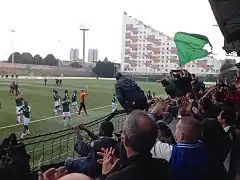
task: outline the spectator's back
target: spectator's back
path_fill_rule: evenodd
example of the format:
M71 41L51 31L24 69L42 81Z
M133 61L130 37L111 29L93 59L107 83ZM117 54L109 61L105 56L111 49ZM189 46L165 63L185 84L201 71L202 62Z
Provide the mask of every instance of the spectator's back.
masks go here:
M169 162L172 166L172 167L174 174L174 179L185 180L202 180L204 176L202 175L206 174L207 157L207 153L206 149L202 143L198 143L200 144L178 144L177 146L173 146L172 153L172 155Z
M124 109L128 111L132 111L134 109L139 109L143 110L148 109L147 97L145 95L144 91L140 88L136 82L127 77L120 75L119 79L118 77L117 80L117 81L115 85L115 90L117 98L119 102Z
M151 158L151 155L149 155L149 158L139 156L132 158L129 159L130 163L132 163L122 170L113 174L109 176L109 179L114 180L144 180L148 179L155 180L155 179L160 180L170 180L171 178L171 169L167 161L163 159L157 159Z

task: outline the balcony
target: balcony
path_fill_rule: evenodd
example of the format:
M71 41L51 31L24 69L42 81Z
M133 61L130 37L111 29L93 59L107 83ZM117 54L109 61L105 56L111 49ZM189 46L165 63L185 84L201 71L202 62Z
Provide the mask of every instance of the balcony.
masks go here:
M172 47L170 51L172 55L173 54L177 54L177 48L173 47Z

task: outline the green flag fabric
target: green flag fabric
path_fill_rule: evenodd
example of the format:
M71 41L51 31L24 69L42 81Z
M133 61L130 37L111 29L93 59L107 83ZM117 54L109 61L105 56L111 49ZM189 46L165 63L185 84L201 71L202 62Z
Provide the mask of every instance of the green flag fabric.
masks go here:
M191 61L202 58L207 56L212 52L209 52L206 50L202 48L207 44L212 48L212 46L208 38L205 36L197 34L191 34L183 32L177 32L175 35L174 39L178 53L179 60L179 64L182 65L183 65Z

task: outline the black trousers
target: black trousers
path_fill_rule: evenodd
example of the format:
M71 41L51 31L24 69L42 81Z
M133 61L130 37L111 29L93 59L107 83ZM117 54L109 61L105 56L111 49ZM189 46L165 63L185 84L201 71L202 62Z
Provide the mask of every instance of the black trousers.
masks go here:
M85 111L86 111L86 107L84 102L80 102L79 113L83 108L84 110Z

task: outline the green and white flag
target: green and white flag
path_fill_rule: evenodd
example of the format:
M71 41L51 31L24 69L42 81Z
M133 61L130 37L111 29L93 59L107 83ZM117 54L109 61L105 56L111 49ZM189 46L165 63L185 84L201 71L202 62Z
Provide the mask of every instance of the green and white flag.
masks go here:
M212 50L212 46L208 38L205 36L197 34L191 34L183 32L177 32L175 35L174 39L178 53L179 60L179 64L182 65L183 65L191 61L202 58L207 56L212 52L208 52L205 48L204 50L204 46L208 44L211 48Z

